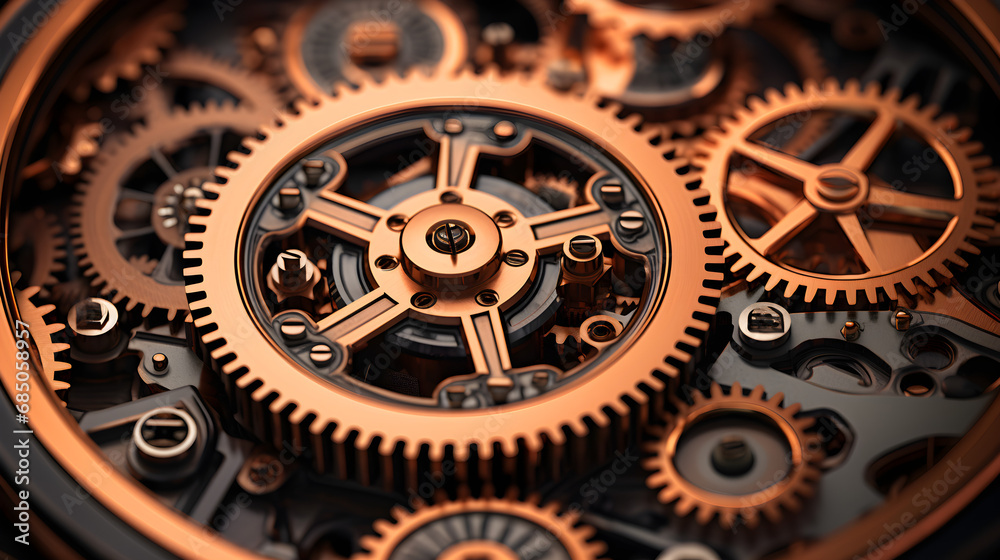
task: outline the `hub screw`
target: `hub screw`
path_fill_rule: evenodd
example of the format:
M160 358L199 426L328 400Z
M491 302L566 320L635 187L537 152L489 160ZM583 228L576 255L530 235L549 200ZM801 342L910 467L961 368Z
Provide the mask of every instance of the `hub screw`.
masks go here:
M491 290L483 290L477 294L476 298L476 302L480 305L486 307L490 307L496 305L499 301L499 296L495 291Z
M619 229L624 233L634 235L641 233L645 227L645 219L641 212L633 210L623 212L619 217L618 222Z
M510 266L519 267L525 265L529 259L526 252L519 250L512 250L505 254L504 262Z
M311 348L309 355L310 360L318 367L327 367L333 360L334 355L331 346L324 344L317 344Z
M733 477L745 474L754 466L754 456L752 450L743 437L738 435L723 437L712 451L711 459L713 467L721 474Z
M790 334L791 323L789 314L784 308L776 304L768 302L760 302L751 305L744 309L739 318L740 337L743 342L752 347L763 350L771 349L781 345L786 341Z
M426 309L432 307L436 302L436 297L432 294L425 292L420 292L413 296L411 300L411 304L418 309Z

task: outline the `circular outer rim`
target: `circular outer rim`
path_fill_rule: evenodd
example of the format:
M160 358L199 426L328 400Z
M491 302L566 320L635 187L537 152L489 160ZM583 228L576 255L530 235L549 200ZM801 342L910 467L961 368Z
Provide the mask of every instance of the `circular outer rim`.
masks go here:
M560 446L566 439L565 426L581 437L588 433L587 417L603 428L610 423L608 408L623 416L631 411L630 400L643 407L651 398L641 387L662 392L679 371L673 364L690 362L691 355L684 347L698 348L702 341L688 331L706 332L709 326L701 317L711 316L721 274L713 271L719 264L718 241L706 237L715 227L696 177L677 174L688 163L663 157L670 148L651 146L652 135L636 134L637 123L617 119L618 107L598 108L596 99L556 93L530 77L507 78L491 73L395 78L361 88L358 92L343 90L336 100L322 100L315 107L299 106L299 115L290 115L278 129L261 129L265 140L245 139L250 154L230 153L237 168L218 168L223 185L205 185L220 198L198 202L209 215L192 217L191 221L199 230L188 234L185 254L188 300L203 342L239 394L267 407L260 407L271 425L289 424L306 428L302 434L311 445L343 444L356 432L355 448L368 449L378 437L378 452L387 457L401 444L404 458L416 461L425 445L431 461L441 461L450 447L459 463L469 459L469 447L476 444L479 459L492 459L497 445L504 456L533 459L545 444ZM255 205L260 192L296 161L338 134L389 115L439 108L484 107L510 113L527 114L590 139L635 178L652 202L659 230L673 232L674 240L669 245L669 281L629 347L613 355L602 367L616 369L617 375L587 375L561 390L520 403L482 410L408 409L393 403L360 398L353 392L328 383L292 363L247 315L240 275L245 213ZM670 309L672 313L655 313L655 309ZM652 189L645 181L659 181Z
M536 495L523 502L508 498L485 498L477 499L467 498L419 507L412 513L401 507L395 507L391 513L392 520L379 520L373 525L377 536L369 535L361 538L361 546L368 552L358 555L355 560L389 560L396 547L415 531L429 523L449 516L482 512L504 514L524 519L547 530L569 553L574 560L597 560L606 550L606 546L599 542L589 542L596 532L592 527L578 524L578 515L567 513L560 515L558 505L553 502L541 507Z
M154 544L183 558L228 559L260 558L186 518L137 487L136 483L110 467L102 453L82 432L52 391L40 390L33 395L31 427L45 426L34 437L85 493ZM1000 440L994 436L1000 429L1000 401L995 401L974 426L943 459L913 484L917 488L942 478L949 467L947 461L964 460L973 465L974 473L964 484L950 487L940 506L930 512L921 512L906 499L890 501L821 541L775 556L781 560L806 557L841 558L867 554L868 542L884 535L883 523L911 515L916 524L881 549L887 559L897 557L941 527L970 502L1000 474ZM42 66L58 56L65 40L102 4L102 0L79 0L64 5L52 13L48 23L18 52L0 81L0 138L13 138L19 131L31 95L42 80ZM951 0L951 6L962 23L980 40L994 62L1000 54L1000 11L988 0ZM0 259L0 301L8 327L0 329L0 357L8 363L16 350L13 326L18 317L7 259ZM0 215L7 216L10 196L15 184L11 171L16 164L13 141L0 144L0 178L3 182ZM0 27L6 29L28 4L28 0L14 0L0 7ZM1 368L0 380L7 395L13 391L15 382L10 368ZM61 516L66 512L54 504L50 511L38 511L42 515ZM82 535L66 523L64 536L71 539ZM11 425L13 420L4 419L4 426ZM37 459L44 460L50 455L40 454ZM160 556L150 549L150 555Z
M967 129L954 130L953 121L950 117L937 118L938 109L933 106L919 108L916 96L899 101L899 92L891 90L884 95L876 82L863 88L853 79L842 86L832 78L821 84L808 81L802 89L790 83L782 93L772 89L765 94L765 99L751 98L748 108L741 108L734 117L723 122L720 130L709 131L694 147L693 161L703 172L705 188L712 192L712 203L721 210L719 217L726 246L724 257L737 259L731 268L734 273L748 270L747 281L765 279L765 289L771 291L785 283L784 296L791 297L802 287L806 303L812 302L822 290L827 304L833 304L838 296L844 296L850 305L857 304L859 294L874 304L882 291L894 302L900 293L915 294L917 279L933 288L939 284L931 271L945 278L953 277L949 264L961 269L969 265L958 253L980 254L972 242L986 240L986 233L996 223L985 214L995 210L995 205L984 200L988 186L996 177L989 157L980 155L982 145L967 141L972 132ZM878 275L826 275L792 270L772 261L755 251L726 210L729 162L736 144L767 125L797 113L809 114L820 109L832 109L840 112L889 111L915 130L938 154L947 165L958 193L965 198L956 224L950 225L933 247L925 251L922 258L897 270Z
M707 524L717 515L719 523L725 529L734 528L738 518L751 528L758 524L760 512L772 523L780 520L782 509L796 511L800 504L799 497L811 496L813 489L812 485L820 475L818 468L820 437L804 431L815 423L814 418L795 418L801 407L797 404L783 407L784 394L777 393L769 399L764 399L764 386L758 386L745 396L740 385L735 382L727 395L718 384L713 383L708 398L695 391L693 404L678 403L678 411L664 436L648 447L657 455L644 462L644 468L653 471L647 479L647 486L659 490L658 497L664 504L676 502L674 510L680 517L694 512L698 523ZM749 495L729 495L708 491L686 480L677 470L674 461L679 441L685 430L715 412L746 411L766 417L786 437L790 452L790 474L778 483Z

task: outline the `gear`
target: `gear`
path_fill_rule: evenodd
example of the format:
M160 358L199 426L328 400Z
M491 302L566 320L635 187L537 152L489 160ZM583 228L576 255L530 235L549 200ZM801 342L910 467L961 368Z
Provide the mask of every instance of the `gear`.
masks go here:
M68 363L60 361L57 356L61 352L69 350L69 344L53 342L53 335L60 333L65 329L64 325L47 321L46 317L55 310L55 306L51 304L36 306L31 299L39 294L39 286L33 286L26 289L16 291L18 310L21 321L26 324L31 337L34 341L38 352L42 375L45 379L46 385L54 392L64 391L70 387L69 382L65 381L66 372L72 368Z
M163 59L163 51L175 45L175 34L184 27L185 21L181 14L182 4L177 1L159 2L137 22L131 22L126 30L118 36L105 56L82 69L77 86L72 90L72 97L78 101L85 101L90 94L92 88L104 93L114 92L119 80L138 80L142 75L144 66L155 65Z
M366 0L359 2L312 3L298 10L292 17L282 35L282 53L285 70L298 91L310 98L327 96L340 84L361 84L371 75L377 80L394 73L403 73L416 68L438 68L443 72L455 72L468 62L470 50L470 37L474 36L475 23L474 12L466 6L453 6L440 0L406 0L399 2L384 0Z
M178 99L180 87L191 85L201 88L216 88L235 98L239 107L253 111L256 116L254 121L263 123L273 119L284 103L280 97L272 88L271 81L261 74L251 72L217 59L208 54L192 50L172 51L160 66L167 84L149 91L143 102L145 109L144 113L153 119L166 118L179 105L183 105L183 100Z
M719 131L710 131L695 149L695 164L704 170L704 178L717 207L726 209L721 215L726 258L734 258L733 272L748 270L747 281L766 278L766 289L772 290L785 282L784 296L791 297L802 288L807 304L824 291L827 305L844 296L852 306L861 294L874 304L881 293L894 301L900 291L913 295L918 279L932 288L953 275L948 266L965 267L967 263L958 253L979 254L971 242L984 240L995 222L988 216L996 207L985 200L985 186L992 176L990 158L979 154L982 145L967 142L972 131L957 128L956 118L936 118L936 107L920 108L915 96L901 102L896 90L883 95L876 83L862 89L856 81L842 87L831 79L822 86L809 82L803 90L790 84L784 94L771 90L764 100L755 98ZM838 163L813 164L761 142L797 129L801 121L825 113L870 120L870 127ZM909 193L903 179L892 181L891 174L909 166L876 161L893 141L913 141L912 136L929 147L919 156L929 160ZM951 192L940 193L942 180L932 181L930 164L937 162ZM814 259L815 242L823 241L825 259ZM849 266L834 266L842 255L848 256ZM887 174L888 182L875 173Z
M676 175L685 163L664 158L665 146L653 147L654 135L636 133L636 121L618 121L616 106L599 109L597 99L558 94L531 80L464 74L395 78L303 108L262 141L246 140L250 155L236 154L236 169L219 169L225 184L205 186L219 197L200 201L208 216L193 216L186 255L189 302L203 343L239 401L263 403L243 410L263 438L289 434L316 450L320 468L345 468L322 463L325 458L366 450L401 459L381 462L390 478L413 473L418 459L476 461L468 473L537 466L543 445L554 449L588 432L588 421L606 427L611 416L648 405L647 389L662 390L694 353L718 292L712 245L706 236L713 225L698 218L710 210L693 202L704 196L695 178ZM671 313L656 313L645 294L643 309L619 320L631 326L619 342L630 341L627 354L607 345L601 367L618 367L613 377L586 368L557 373L531 349L515 362L507 345L542 340L545 326L559 287L559 265L550 257L583 233L578 255L620 254L621 235L635 235L654 262L620 267L651 284L645 292ZM607 181L605 198L622 210L611 210L594 200L607 172L588 165L582 205L555 211L527 189L504 179L502 171L517 168L533 134L550 135L530 123L542 121L575 131L575 138L614 138L608 169L627 163L640 183ZM372 188L335 148L316 149L366 125L370 138L409 136L438 160L438 169L360 201L340 192L346 176L358 176L357 188ZM340 243L314 265L303 251L274 250L278 271L253 286L240 270L266 271L273 261L246 261L232 250L247 238L270 239L306 220L362 248L351 255ZM309 287L315 270L332 275L341 299L334 314L295 311L247 317L243 293L261 293L286 283ZM441 356L453 354L461 375L420 386L420 378L373 366L397 355L424 352L430 343L435 362L427 371L439 376L449 368ZM605 297L607 288L580 281L563 299ZM531 305L522 325L509 322L519 304L544 288L542 305ZM488 433L470 432L469 425L492 424L494 400L502 397L503 422ZM664 284L656 251L657 243L670 245L670 280ZM460 118L442 118L434 107L461 107ZM251 309L281 308L287 300L249 303ZM337 276L351 270L366 270L365 278L349 282ZM392 337L379 350L372 338L391 328ZM259 192L261 177L272 177L273 195ZM494 169L487 164L499 155L517 161ZM244 247L244 255L268 255L266 247ZM572 263L585 276L595 259ZM353 144L353 154L374 153L366 144ZM372 367L378 372L378 388L367 381ZM390 151L388 160L394 168L403 157ZM620 216L613 236L607 220ZM304 307L316 304L315 298L300 299ZM655 190L642 186L647 179L659 185ZM308 190L333 185L316 196ZM382 171L363 171L381 179Z
M189 111L180 111L106 143L82 185L71 213L71 231L80 265L96 286L116 303L128 299L126 309L140 307L145 317L156 308L165 311L169 319L186 312L187 307L180 267L186 218L194 210L193 201L204 195L199 186L214 177L215 166L221 163L226 152L237 145L239 139L253 132L256 114L232 106L211 104L206 106L192 106ZM152 253L155 267L148 262Z
M693 404L677 403L678 410L659 439L647 448L656 455L643 462L643 467L652 472L647 480L648 487L659 491L658 497L663 504L673 504L676 515L685 516L694 512L697 521L704 525L716 517L723 528L731 529L742 523L752 528L759 524L761 512L771 522L779 522L783 510L796 511L800 506L800 499L812 495L814 484L820 476L819 463L822 457L819 436L806 431L816 422L811 418L798 417L800 405L782 406L783 394L778 393L766 400L762 385L745 395L739 384L734 384L727 395L718 384L712 383L709 398L697 391L693 392Z
M392 513L393 521L378 521L374 528L378 536L362 537L361 545L368 552L357 555L356 560L395 560L405 558L416 560L457 560L469 558L503 560L522 558L549 559L597 560L607 548L601 543L592 541L595 529L580 525L573 514L560 514L557 504L540 506L536 497L525 502L508 499L485 498L481 499L466 498L420 507L413 514L398 506Z
M31 272L23 276L24 287L37 286L41 295L46 298L49 290L59 282L56 274L65 270L66 238L56 216L49 214L40 208L36 208L32 212L15 216L11 230L9 244L14 260Z
M718 26L727 20L730 27L746 27L757 17L771 11L776 0L747 0L743 2L734 2L730 0L711 0L704 2L676 2L681 6L671 7L672 1L643 0L566 0L571 12L587 15L592 26L612 28L623 32L632 37L642 35L654 40L669 38L685 41L693 38L702 33L719 34Z

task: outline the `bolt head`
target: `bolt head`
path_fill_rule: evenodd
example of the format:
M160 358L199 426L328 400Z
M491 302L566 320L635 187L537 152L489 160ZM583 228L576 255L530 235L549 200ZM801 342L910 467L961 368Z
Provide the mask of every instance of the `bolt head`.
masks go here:
M619 229L624 233L634 235L641 233L645 227L645 219L642 213L634 210L624 211L619 217L618 222Z

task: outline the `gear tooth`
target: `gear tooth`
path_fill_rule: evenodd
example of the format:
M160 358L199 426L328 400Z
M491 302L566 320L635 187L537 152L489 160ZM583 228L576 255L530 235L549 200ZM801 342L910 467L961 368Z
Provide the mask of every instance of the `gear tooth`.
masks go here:
M875 286L866 286L864 289L864 293L867 300L870 304L877 304L878 302L877 290Z
M832 305L835 303L837 295L837 290L831 289L829 288L825 290L826 304L828 305Z
M825 79L822 83L822 92L831 94L835 92L839 92L841 88L840 84L837 78L831 76Z
M848 289L841 292L845 294L849 306L856 306L858 298L858 290L852 289Z
M778 285L781 281L781 279L777 277L772 275L767 279L764 290L769 292L774 290ZM793 291L794 294L794 288Z
M783 294L785 298L792 298L798 289L797 285L791 283L787 283Z
M700 525L706 525L711 522L716 513L713 509L707 506L697 507L695 514L696 519Z
M804 303L810 303L814 301L819 291L818 286L807 285L805 288Z

